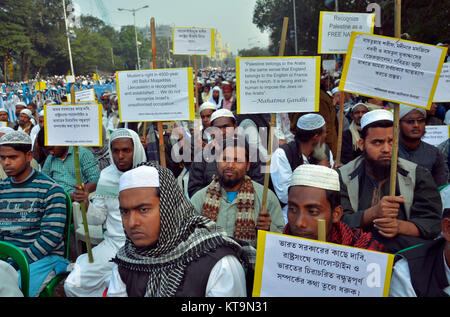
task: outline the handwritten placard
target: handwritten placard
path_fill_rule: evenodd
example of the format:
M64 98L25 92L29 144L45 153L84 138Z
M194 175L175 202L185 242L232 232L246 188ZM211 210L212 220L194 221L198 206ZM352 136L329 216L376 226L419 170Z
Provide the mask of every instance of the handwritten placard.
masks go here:
M214 56L214 29L206 28L194 28L175 27L173 30L173 55L201 55Z
M320 57L274 57L248 58L245 57L241 58L237 58L236 64L237 100L237 110L238 114L253 113L309 112L314 112L319 110L320 76Z
M52 146L102 146L102 107L97 104L91 104L89 105L44 105L44 112L45 138L45 145Z
M437 146L448 139L449 137L449 126L447 125L435 125L431 126L425 126L425 133L423 137L422 136L422 141L423 141L430 144L434 146Z
M95 98L95 94L94 89L84 89L86 90L75 91L75 101L78 102L92 102L96 100Z
M447 49L443 47L425 44L388 37L352 32L349 50L345 62L342 77L339 86L339 90L390 101L428 109L431 105Z
M317 241L262 231L258 231L258 239L253 296L259 297L380 297L388 295L394 255L390 254Z
M195 116L195 110L193 92L193 83L192 68L175 68L173 69L165 69L130 71L121 71L117 72L117 86L120 120L122 122L163 121L194 120Z
M440 76L434 97L434 102L450 102L450 62L446 63L444 63L441 71Z
M346 54L352 31L373 34L375 14L363 13L337 12L333 12L321 11L320 13L318 45L318 54Z

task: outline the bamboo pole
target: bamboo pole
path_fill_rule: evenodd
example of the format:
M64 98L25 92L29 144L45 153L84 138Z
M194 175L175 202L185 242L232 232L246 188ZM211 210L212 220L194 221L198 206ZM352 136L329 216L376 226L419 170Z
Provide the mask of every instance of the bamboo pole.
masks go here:
M262 210L266 210L267 199L268 191L270 176L270 167L272 151L272 147L274 131L274 128L276 120L276 114L272 112L270 123L270 130L268 142L267 159L266 168L264 178L263 200L262 201ZM288 23L288 18L284 16L282 31L280 46L279 51L279 56L284 56L286 38Z
M392 148L391 166L390 177L390 196L395 196L396 190L397 167L398 155L399 133L399 104L395 102L394 107L393 139ZM401 35L401 0L395 0L395 37L400 39Z
M339 115L338 136L336 159L335 161L337 167L340 163L342 154L342 145L343 125L344 109L345 97L345 93L344 91L340 91L340 97L339 102L340 106ZM345 62L345 57L346 55L344 53L343 58L343 66Z
M161 121L158 121L157 123L159 139L160 166L166 167L165 150L164 141L163 126ZM153 69L157 69L156 50L156 45L155 24L155 19L152 17L150 21L151 28L152 46L153 68ZM146 124L144 124L144 128L146 128Z
M89 230L86 213L86 206L83 200L80 204L82 215L84 229L89 263L93 263L94 261L93 257L91 244ZM78 146L74 146L74 153L75 169L76 175L77 183L81 188L82 183L79 160L79 150ZM71 104L74 105L76 104L75 99L75 88L72 84L71 91Z
M321 241L326 242L326 220L322 219L318 219L318 241Z

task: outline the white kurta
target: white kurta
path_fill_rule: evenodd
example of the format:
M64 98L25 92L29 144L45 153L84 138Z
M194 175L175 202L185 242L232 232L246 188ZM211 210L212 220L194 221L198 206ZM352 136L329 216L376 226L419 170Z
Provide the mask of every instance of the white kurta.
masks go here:
M215 264L210 273L206 288L205 295L207 297L246 297L246 283L245 274L242 266L236 257L232 255L229 255L224 257ZM107 294L108 297L127 297L126 286L121 279L118 270L118 266L114 264L112 275Z
M394 266L391 279L389 296L392 297L417 297L417 296L412 285L409 268L407 260L403 258L398 261ZM446 276L449 283L450 283L450 269L447 264L444 255L443 257L444 264ZM450 297L450 286L444 289L445 294L446 292Z
M79 297L101 297L105 289L108 287L112 271L113 265L110 261L125 242L125 237L119 207L119 200L116 198L98 198L97 196L89 206L87 214L88 223L91 225L100 225L105 223L106 230L104 234L104 240L97 246L92 249L94 263L89 263L88 254L83 254L77 258L75 265L73 270L67 278L64 285L65 292L68 297L74 296Z

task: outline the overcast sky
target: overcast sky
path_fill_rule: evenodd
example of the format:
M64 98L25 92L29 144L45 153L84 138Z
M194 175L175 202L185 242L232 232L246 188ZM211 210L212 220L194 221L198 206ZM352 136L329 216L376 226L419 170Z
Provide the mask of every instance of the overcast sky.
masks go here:
M80 6L82 15L93 15L103 20L106 15L114 28L118 29L123 25L133 25L133 17L131 12L117 10L118 8L135 9L148 5L150 7L136 12L136 23L138 27L148 26L151 17L155 18L156 25L161 24L167 24L179 27L201 27L214 28L221 34L223 43L230 43L230 47L233 53L237 54L237 50L257 46L264 47L268 46L268 33L261 33L257 27L252 23L253 11L256 0L228 0L224 1L212 0L130 0L126 1L120 0L73 0Z

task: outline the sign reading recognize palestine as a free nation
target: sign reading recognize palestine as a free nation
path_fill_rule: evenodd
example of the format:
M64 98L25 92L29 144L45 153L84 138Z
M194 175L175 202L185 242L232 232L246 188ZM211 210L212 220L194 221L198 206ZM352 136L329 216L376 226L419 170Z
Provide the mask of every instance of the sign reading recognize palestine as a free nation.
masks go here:
M339 90L408 105L429 109L433 100L434 95L447 49L443 47L376 35L353 32L344 66L341 80L339 84Z
M195 117L192 68L175 68L173 69L161 69L130 71L120 71L116 73L117 79L117 91L119 106L120 122L166 121L193 120Z
M238 114L259 113L306 112L316 112L319 110L320 78L320 73L321 61L319 57L244 57L236 59L237 105L237 110Z
M214 29L206 28L193 28L173 27L173 55L199 55L214 56L214 44L215 38L214 33Z
M319 30L318 45L318 54L346 54L352 31L364 33L373 33L375 14L365 13L337 12L333 12L321 11L320 14Z

